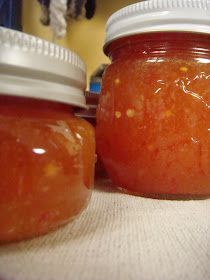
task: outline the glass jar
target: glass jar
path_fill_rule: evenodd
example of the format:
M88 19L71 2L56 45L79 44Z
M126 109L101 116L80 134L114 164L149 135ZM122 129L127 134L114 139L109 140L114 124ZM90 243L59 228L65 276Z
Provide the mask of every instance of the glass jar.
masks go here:
M206 26L197 33L197 26L188 21L189 27L184 23L190 9L195 16L200 19L197 24L205 20L210 24L210 17L206 20L207 1L170 1L174 3L163 1L148 1L132 5L114 14L108 22L105 52L112 60L111 65L107 68L103 77L102 90L98 108L96 133L97 143L97 150L114 185L128 193L153 197L198 197L210 195L210 34L210 25ZM157 31L150 21L150 11L157 20ZM175 18L179 18L179 24L174 27ZM134 23L139 26L139 30L134 28ZM174 19L169 22L167 18ZM129 26L129 21L133 24Z
M82 117L83 118L93 125L95 128L96 124L96 109L98 105L99 98L99 94L98 94L91 92L86 91L85 93L86 101L88 107L85 109L81 109L76 111L76 116ZM95 175L96 180L97 179L106 177L106 173L102 163L100 159L96 153Z
M83 63L76 55L69 51L50 43L34 37L18 32L0 28L0 64L1 68L0 79L0 173L1 180L0 187L0 243L31 238L54 229L68 222L78 215L87 205L91 195L94 178L95 144L93 127L86 121L74 115L74 106L86 108L83 91L85 84L85 69Z
M75 112L76 116L82 117L90 123L95 127L96 123L96 109L98 105L99 98L99 94L98 94L91 92L86 91L85 94L86 101L87 107L87 108L80 109Z

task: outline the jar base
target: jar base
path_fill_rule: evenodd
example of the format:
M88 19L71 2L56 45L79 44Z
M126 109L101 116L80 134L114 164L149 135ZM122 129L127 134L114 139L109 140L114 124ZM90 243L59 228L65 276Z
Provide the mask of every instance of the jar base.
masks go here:
M138 196L147 198L165 200L202 200L209 199L210 197L210 193L208 194L183 194L177 193L179 194L155 193L149 193L132 191L125 188L114 185L114 187L118 189L121 192L130 195Z
M36 238L41 237L56 231L57 230L63 227L77 219L86 208L87 208L91 195L87 198L87 199L84 205L80 210L80 211L73 216L52 226L51 228L45 229L39 232L33 233L20 237L20 236L15 238L13 237L5 239L0 240L0 246L1 246L18 242L26 241L35 239Z

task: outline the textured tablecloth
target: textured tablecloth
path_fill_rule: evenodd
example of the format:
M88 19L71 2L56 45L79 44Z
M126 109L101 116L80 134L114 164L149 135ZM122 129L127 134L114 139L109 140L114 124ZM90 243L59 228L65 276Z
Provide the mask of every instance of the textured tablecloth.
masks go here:
M206 280L210 278L210 200L178 201L157 200L132 196L116 192L110 188L110 182L104 181L97 184L89 206L78 219L66 226L48 235L29 241L0 247L0 280L62 280L66 279L77 280L110 280L114 279L125 280L188 280Z

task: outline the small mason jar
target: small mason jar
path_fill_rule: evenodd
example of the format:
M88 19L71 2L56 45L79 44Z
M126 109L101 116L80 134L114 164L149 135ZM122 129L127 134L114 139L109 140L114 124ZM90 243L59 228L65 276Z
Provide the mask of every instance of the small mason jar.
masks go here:
M107 68L103 77L102 90L97 115L97 126L96 130L97 150L114 185L128 193L153 197L205 197L210 195L210 15L210 5L208 0L184 0L180 1L150 0L125 7L111 16L107 23L106 38L104 49L105 53L111 60L111 64Z
M34 237L54 229L68 222L78 215L87 205L91 195L94 177L95 148L94 129L88 122L74 115L74 108L79 107L86 108L85 98L83 93L86 85L86 78L85 65L77 55L68 50L38 38L16 31L0 28L0 172L0 242L16 241Z

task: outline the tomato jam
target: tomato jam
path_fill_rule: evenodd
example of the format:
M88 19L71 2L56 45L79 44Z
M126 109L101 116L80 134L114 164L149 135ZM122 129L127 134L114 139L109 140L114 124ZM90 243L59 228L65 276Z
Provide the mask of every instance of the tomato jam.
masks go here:
M86 206L91 194L91 190L93 186L94 170L94 157L95 149L93 129L89 123L81 119L74 116L73 111L70 106L60 104L51 102L31 100L23 98L9 97L0 96L0 175L1 179L0 188L0 241L8 241L24 239L45 233L65 223L74 217Z
M90 198L94 182L95 148L95 140L94 127L81 118L74 115L77 108L87 108L84 93L86 85L86 68L84 63L77 54L50 42L41 39L22 32L0 27L0 159L0 243L28 239L46 233L68 222L78 215L86 206Z
M112 60L111 65L107 68L103 77L103 82L99 108L97 114L97 148L100 156L112 181L117 187L130 193L149 196L173 195L190 196L203 196L210 195L210 36L206 34L199 34L184 32L159 32L155 33L134 35L115 40L106 46L105 51Z

